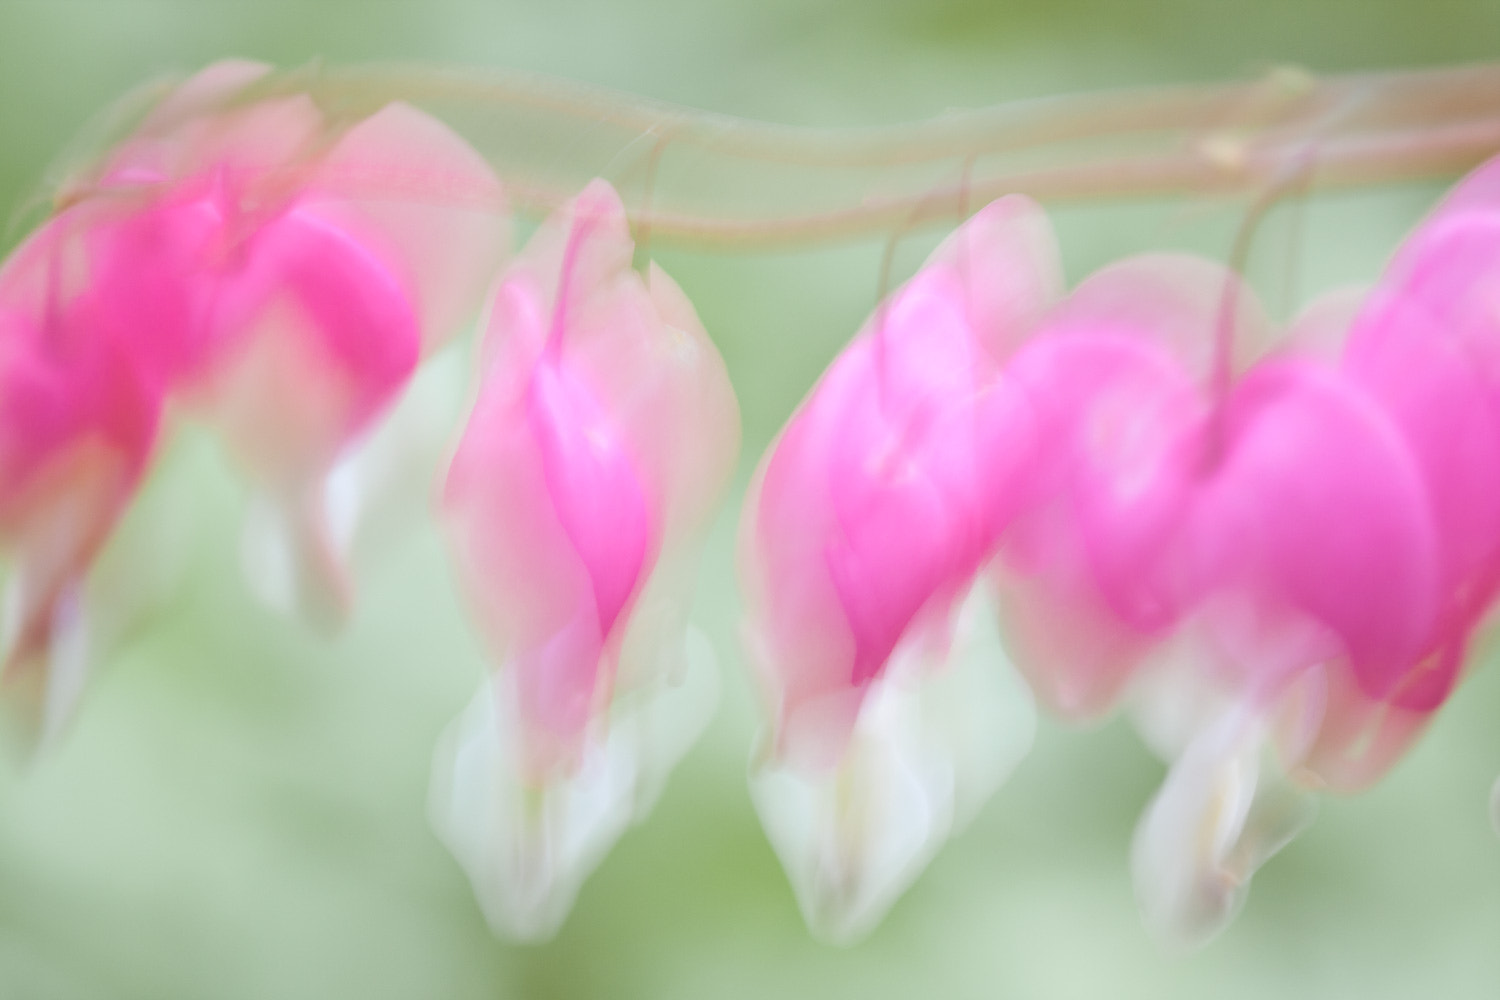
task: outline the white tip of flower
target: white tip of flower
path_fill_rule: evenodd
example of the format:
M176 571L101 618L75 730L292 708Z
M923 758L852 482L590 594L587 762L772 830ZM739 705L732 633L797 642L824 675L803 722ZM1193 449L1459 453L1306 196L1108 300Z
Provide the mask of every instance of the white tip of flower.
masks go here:
M1036 736L1037 714L1032 693L1004 651L993 609L993 596L983 581L976 583L959 611L947 661L916 664L892 663L898 675L921 671L920 697L926 738L950 761L954 777L954 832L960 832L1002 785L1028 753ZM909 654L909 650L898 648L897 659Z
M307 496L288 499L257 493L249 501L241 537L241 562L248 582L254 595L274 611L289 615L299 615L319 625L336 626L345 620L352 604L352 584L347 565L347 554L339 545L330 524L326 490L319 490Z
M497 935L525 941L543 941L553 936L564 920L583 882L628 825L632 814L635 764L592 745L572 775L536 788L526 785L521 774L514 703L503 678L485 681L459 722L441 738L435 759L429 815L436 832L468 874L484 914Z
M703 634L691 629L686 640L686 670L653 690L636 692L613 711L605 738L589 742L575 770L532 785L522 773L514 692L503 675L486 680L465 712L441 738L435 756L428 815L436 833L466 871L486 919L497 936L536 943L551 938L563 923L582 885L626 829L649 812L671 771L705 727L717 704L718 680L711 647Z
M460 421L469 378L464 351L456 345L444 349L420 367L395 405L370 431L352 445L327 478L325 492L330 536L338 550L349 553L350 560L356 564L416 525L432 510L432 489Z
M1035 730L1035 710L1028 691L1004 660L984 595L976 593L967 601L946 659L916 641L902 644L884 676L870 687L849 743L836 767L825 772L798 766L795 761L769 761L754 768L751 777L752 798L770 840L787 873L811 931L831 943L851 944L872 930L950 836L976 813L1029 749Z
M1232 709L1204 728L1178 758L1138 826L1132 850L1132 866L1137 898L1147 925L1167 944L1190 949L1206 943L1233 920L1244 902L1253 873L1311 822L1315 814L1315 797L1289 784L1267 760L1267 737L1261 722Z
M420 368L404 395L380 423L353 445L323 481L292 500L260 491L250 498L241 537L241 564L251 591L264 605L279 613L337 625L347 613L353 597L352 566L419 521L431 505L431 485L459 418L466 377L460 350L448 349Z
M953 816L952 772L922 742L914 696L881 680L871 688L855 731L837 768L826 773L806 773L794 766L771 763L758 768L751 776L751 795L770 840L788 874L807 923L815 934L833 943L852 943L867 934L911 883L949 833Z
M611 742L631 742L639 759L633 810L636 823L644 820L654 807L672 771L705 731L719 704L720 689L716 659L709 639L698 628L688 627L682 649L682 669L663 676L651 688L618 697L612 717Z
M92 651L89 619L82 587L77 581L65 584L49 607L31 607L32 597L28 592L29 575L23 563L8 579L0 609L0 662L5 663L7 698L15 716L15 741L23 753L42 752L60 736L75 713L91 669ZM35 614L46 614L45 635L39 647L27 648L30 641L23 633Z
M39 747L44 749L52 744L64 730L76 711L91 670L93 652L87 608L81 588L74 586L64 591L53 610L50 647L48 655Z

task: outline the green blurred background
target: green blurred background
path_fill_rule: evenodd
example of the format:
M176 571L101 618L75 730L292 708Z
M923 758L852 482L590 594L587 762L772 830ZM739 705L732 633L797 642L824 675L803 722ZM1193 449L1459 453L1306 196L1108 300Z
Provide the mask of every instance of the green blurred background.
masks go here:
M682 767L650 821L628 833L588 884L557 940L542 947L513 947L490 937L463 876L425 826L425 783L435 736L468 698L483 668L430 529L395 540L365 574L355 622L339 637L321 637L258 608L237 573L239 484L213 449L189 439L155 490L188 498L185 581L165 609L106 665L65 742L31 768L6 767L0 781L0 998L237 998L704 997L1500 997L1500 843L1485 820L1488 789L1500 766L1500 670L1477 670L1410 757L1373 792L1325 804L1317 824L1261 872L1239 922L1201 953L1169 956L1148 938L1136 916L1127 873L1130 832L1162 771L1120 722L1082 733L1045 723L1031 757L967 832L950 845L866 944L840 951L813 942L750 808L744 774L757 716L734 637L733 507L722 517L705 560L699 612L724 661L726 700L709 736ZM1500 59L1500 3L1476 2L926 2L598 3L105 0L0 0L0 207L33 194L47 163L87 118L130 85L232 54L288 65L396 58L532 69L739 115L813 125L885 123L1013 98L1133 84L1242 78L1288 61L1326 72ZM874 303L881 245L862 244L773 255L662 253L727 357L746 416L746 467ZM1409 188L1314 199L1298 231L1283 212L1259 240L1252 270L1276 312L1335 282L1368 279L1438 189ZM1237 217L1232 206L1183 203L1063 209L1056 214L1070 278L1131 250L1174 246L1225 256ZM895 272L909 274L937 234L903 242Z

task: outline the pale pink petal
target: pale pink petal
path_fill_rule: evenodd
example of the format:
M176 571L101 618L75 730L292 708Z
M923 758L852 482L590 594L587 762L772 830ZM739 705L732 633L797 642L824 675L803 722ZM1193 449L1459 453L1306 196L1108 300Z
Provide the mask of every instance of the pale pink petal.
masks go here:
M1332 657L1347 656L1363 688L1377 697L1390 693L1430 639L1437 611L1438 539L1427 490L1412 452L1386 412L1349 377L1318 361L1288 360L1260 366L1235 389L1224 414L1223 461L1206 487L1191 537L1203 587L1242 595L1256 610L1240 620L1257 622L1236 641L1251 644L1234 652L1257 686L1279 683L1294 672ZM1256 633L1288 634L1302 620L1316 629L1303 641L1274 644L1275 655L1253 648Z
M501 184L485 160L443 123L408 105L395 102L351 128L319 162L308 184L312 200L343 218L346 212L364 239L385 249L387 256L398 262L423 333L424 352L431 352L473 316L509 248L509 215Z
M1233 333L1231 358L1240 357L1264 336L1265 322L1251 293L1223 267L1189 257L1150 255L1119 262L1090 277L1044 320L1030 343L1015 353L1005 371L1032 402L1040 451L1023 505L1006 533L1002 555L993 572L1013 654L1045 702L1067 718L1087 718L1108 711L1141 661L1201 595L1188 570L1179 532L1193 504L1213 444L1210 417L1217 363L1213 342L1221 332Z

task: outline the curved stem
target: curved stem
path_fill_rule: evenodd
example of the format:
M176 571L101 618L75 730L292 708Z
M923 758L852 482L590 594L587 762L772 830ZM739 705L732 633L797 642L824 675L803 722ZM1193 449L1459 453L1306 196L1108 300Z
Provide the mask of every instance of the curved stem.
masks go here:
M295 91L309 94L337 123L356 119L395 99L415 103L460 131L504 177L512 204L538 215L560 206L596 175L611 173L622 152L646 136L671 136L652 156L650 193L633 205L632 221L655 241L713 249L770 249L886 235L901 228L954 223L954 205L1019 192L1048 202L1186 196L1256 196L1283 176L1290 161L1316 146L1318 189L1388 184L1458 175L1500 150L1500 63L1456 68L1324 77L1285 68L1245 83L1169 87L1013 102L906 124L866 128L818 129L750 121L579 84L518 73L397 66L304 69L269 75L232 99L232 104ZM366 176L357 180L394 195L486 207L491 192ZM963 162L963 192L952 185Z

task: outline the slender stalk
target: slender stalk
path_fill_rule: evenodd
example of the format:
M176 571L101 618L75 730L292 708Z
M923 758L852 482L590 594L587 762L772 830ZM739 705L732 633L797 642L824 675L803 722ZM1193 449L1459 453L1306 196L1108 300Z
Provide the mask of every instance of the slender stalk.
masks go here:
M1164 197L1257 197L1311 150L1319 167L1311 186L1319 190L1392 184L1455 176L1500 151L1500 63L1455 68L1323 77L1285 68L1250 82L1159 88L1013 102L890 127L818 129L770 124L672 105L592 86L517 73L396 66L303 69L270 75L235 98L247 102L280 93L307 92L337 121L351 121L395 99L415 103L459 129L495 166L514 205L536 215L557 208L594 176L645 175L631 221L654 241L707 249L758 250L884 236L900 229L953 223L956 207L1019 192L1047 202ZM352 177L389 195L488 207L492 193L397 177Z

